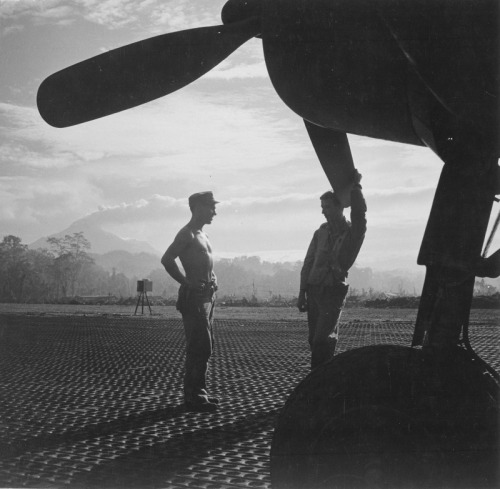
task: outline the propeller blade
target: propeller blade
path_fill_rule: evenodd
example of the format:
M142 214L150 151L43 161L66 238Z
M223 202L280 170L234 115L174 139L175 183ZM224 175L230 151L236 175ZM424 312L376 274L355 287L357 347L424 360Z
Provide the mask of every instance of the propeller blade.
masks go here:
M328 179L336 195L345 207L350 206L350 194L352 186L355 169L348 140L346 134L327 128L321 127L304 120L309 136L319 160Z
M38 109L44 121L55 127L66 127L89 121L140 105L173 92L189 84L216 66L246 41L260 33L260 19L255 18L226 25L190 29L154 37L115 49L71 66L53 74L44 80L38 89L37 100Z

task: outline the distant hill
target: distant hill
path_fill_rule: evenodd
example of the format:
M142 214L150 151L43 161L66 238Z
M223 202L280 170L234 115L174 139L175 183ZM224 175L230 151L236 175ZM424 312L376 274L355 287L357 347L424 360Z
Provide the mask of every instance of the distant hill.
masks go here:
M160 254L144 253L132 253L122 250L116 250L101 254L95 254L91 253L92 258L94 259L96 264L108 271L112 272L114 268L116 273L122 273L130 278L134 276L140 279L147 278L152 271L163 268L160 262Z
M121 273L131 279L135 277L138 279L147 278L154 280L155 291L167 291L172 284L176 290L177 285L167 274L160 262L162 253L144 241L123 239L112 233L105 231L86 218L82 218L60 232L49 236L58 238L78 232L82 232L91 245L89 252L96 264L109 272ZM290 295L295 293L299 285L301 262L274 263L263 261L257 256L238 256L231 259L223 258L216 260L215 270L219 280L220 294L247 296L254 294L262 298L272 294ZM382 292L400 295L419 295L422 289L425 273L424 268L419 272L412 272L405 270L375 270L354 266L349 272L350 289L352 293L362 294L376 292ZM500 289L500 278L495 279L481 279L476 281L476 295L490 295ZM29 249L49 248L46 237L29 244Z
M57 233L39 239L29 245L30 249L44 248L49 249L47 238L52 237L60 238L78 232L83 232L84 236L91 244L90 252L94 254L103 254L113 251L120 250L132 253L147 253L155 255L160 254L150 244L144 241L129 239L123 239L110 232L105 231L99 227L83 218L74 222L67 228Z

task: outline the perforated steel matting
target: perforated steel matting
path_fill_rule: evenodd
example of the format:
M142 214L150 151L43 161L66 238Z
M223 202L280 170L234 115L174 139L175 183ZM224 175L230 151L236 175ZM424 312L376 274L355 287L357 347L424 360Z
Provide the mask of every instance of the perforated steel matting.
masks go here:
M211 394L220 398L219 411L210 414L185 412L182 402L182 379L184 352L183 328L180 320L149 317L56 316L52 317L3 315L0 319L0 390L1 398L0 487L89 488L133 487L158 488L270 488L269 456L274 421L292 389L309 373L309 355L305 321L218 320L215 324L216 348L211 360L208 378ZM414 323L404 322L342 323L338 352L371 344L388 343L409 346ZM471 324L470 334L475 350L495 368L499 369L498 346L499 332L495 324Z

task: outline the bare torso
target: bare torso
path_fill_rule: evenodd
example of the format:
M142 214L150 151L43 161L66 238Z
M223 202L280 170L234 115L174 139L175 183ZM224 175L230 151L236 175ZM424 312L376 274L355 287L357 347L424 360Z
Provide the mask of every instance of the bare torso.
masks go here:
M186 277L191 283L205 282L209 282L215 278L213 270L213 262L212 249L207 235L202 231L191 231L186 225L178 234L185 233L189 239L182 239L187 244L180 253L179 258L185 271Z
M162 259L162 263L169 274L182 285L195 289L203 290L203 284L216 280L216 277L213 271L213 260L212 249L207 235L198 227L189 223L179 231L171 245L169 246ZM176 262L176 258L179 258L184 269L184 275L180 270Z

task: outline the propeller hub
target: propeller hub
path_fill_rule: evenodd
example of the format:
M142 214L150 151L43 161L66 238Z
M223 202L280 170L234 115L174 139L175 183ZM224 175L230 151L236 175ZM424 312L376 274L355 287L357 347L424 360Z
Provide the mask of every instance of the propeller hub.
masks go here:
M262 0L230 0L222 7L221 18L223 23L228 24L245 20L254 17L260 17L262 10Z

